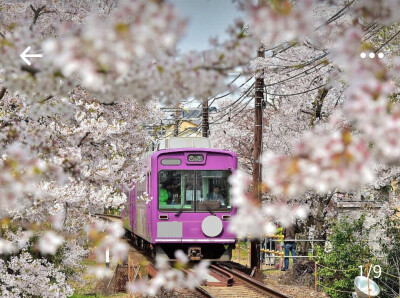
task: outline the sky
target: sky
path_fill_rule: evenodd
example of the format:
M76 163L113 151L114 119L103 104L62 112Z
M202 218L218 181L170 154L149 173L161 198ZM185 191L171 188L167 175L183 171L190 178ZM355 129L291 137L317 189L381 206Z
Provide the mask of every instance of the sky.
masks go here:
M222 41L228 36L225 31L229 24L233 24L235 19L243 15L243 13L238 12L232 0L168 0L179 10L180 15L188 19L189 21L185 37L178 43L178 49L184 52L191 50L205 50L209 48L208 38L218 36L219 40Z
M171 3L178 9L180 16L187 19L188 23L184 37L179 42L177 47L180 51L185 52L192 50L202 51L210 48L209 41L210 37L218 37L220 42L226 40L228 37L227 33L225 32L229 25L233 25L235 18L244 18L244 13L237 10L236 5L238 5L231 0L167 0ZM200 102L190 97L184 104L185 108L198 108ZM240 84L244 82L244 79L240 78L234 83ZM232 95L232 99L236 97L236 95ZM217 102L213 106L218 106Z

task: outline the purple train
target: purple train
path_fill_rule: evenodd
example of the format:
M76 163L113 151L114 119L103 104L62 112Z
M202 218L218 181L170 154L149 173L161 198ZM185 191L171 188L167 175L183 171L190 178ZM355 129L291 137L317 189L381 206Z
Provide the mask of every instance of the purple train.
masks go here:
M196 147L192 138L191 143L192 147L185 147L190 140L169 139L170 144L175 142L174 149L164 149L154 152L143 160L143 167L141 171L141 178L124 189L128 199L125 205L123 214L124 226L131 231L137 246L142 249L150 250L153 256L162 254L173 260L175 250L180 249L187 253L189 259L194 260L206 259L224 261L230 260L236 240L234 234L228 232L228 227L231 217L237 211L232 205L228 180L229 175L237 169L237 156L230 151ZM195 142L200 143L208 140L200 138Z

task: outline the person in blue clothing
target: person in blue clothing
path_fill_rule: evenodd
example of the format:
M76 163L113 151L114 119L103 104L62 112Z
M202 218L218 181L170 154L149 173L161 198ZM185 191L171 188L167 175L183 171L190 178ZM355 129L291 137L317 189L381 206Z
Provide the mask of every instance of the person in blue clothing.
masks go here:
M220 191L220 187L218 186L214 186L212 192L208 193L206 197L208 201L219 201L222 207L223 206L225 205L225 199L223 195L222 195Z
M172 198L173 196L173 198L171 202L171 205L181 205L181 200L179 195L177 194L173 194Z
M295 263L296 249L295 235L298 230L297 225L293 225L289 227L284 229L283 228L284 242L284 248L285 252L284 267L281 271L287 271L289 268L289 259L288 257L290 253L291 252L293 259L293 263Z

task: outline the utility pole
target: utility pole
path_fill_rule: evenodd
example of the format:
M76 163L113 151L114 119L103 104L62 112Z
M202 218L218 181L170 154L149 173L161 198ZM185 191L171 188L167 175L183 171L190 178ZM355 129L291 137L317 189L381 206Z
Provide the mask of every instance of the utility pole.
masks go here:
M255 122L254 131L253 172L253 191L254 203L259 206L261 206L262 195L261 188L262 177L261 172L261 165L260 161L262 146L262 118L263 114L262 109L262 102L264 98L264 78L262 70L257 70L255 81ZM260 240L253 240L251 244L250 264L252 268L256 267L257 269L261 269L260 254ZM259 46L257 53L257 57L264 58L264 51L263 46Z
M203 101L202 108L202 137L208 137L209 127L209 112L208 99L204 99Z
M179 133L179 118L180 108L178 103L175 113L175 122L174 131L173 135L176 137L178 137Z

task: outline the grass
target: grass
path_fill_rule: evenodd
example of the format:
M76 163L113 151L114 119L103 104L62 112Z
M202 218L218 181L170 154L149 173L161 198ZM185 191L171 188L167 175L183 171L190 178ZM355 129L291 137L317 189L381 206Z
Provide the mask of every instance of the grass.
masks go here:
M97 265L97 261L87 258L81 261L82 268L78 269L77 273L81 280L74 280L70 279L69 282L70 286L74 288L75 291L72 297L76 298L81 297L105 297L103 296L94 294L95 292L95 288L99 280L96 276L88 272L88 269L93 266Z
M81 261L82 268L77 270L80 280L73 280L71 279L68 281L71 287L73 287L75 290L74 294L70 297L75 298L81 298L94 297L98 298L109 297L129 297L129 295L125 293L121 293L108 296L101 295L95 293L96 286L100 280L96 276L88 271L89 268L99 265L96 260L94 260L91 258L86 258ZM114 269L113 267L110 269Z
M81 298L94 297L98 298L109 297L129 297L129 295L125 293L121 293L108 296L101 295L95 293L95 288L99 280L95 275L85 272L88 267L98 264L96 263L98 262L91 260L86 259L81 262L85 269L81 269L83 274L82 277L83 281L69 281L70 285L75 289L75 291L71 298Z
M77 274L82 273L82 281L75 281L70 280L69 283L75 290L73 297L77 298L78 297L100 297L96 295L92 295L94 292L95 287L98 281L98 279L93 275L86 272L84 270L89 266L85 266L85 269L82 269L83 270ZM88 260L85 260L83 263Z
M123 227L129 231L132 232L132 231L129 221L129 217L125 216L123 222Z
M82 259L81 265L86 266L84 267L93 266L97 265L97 262L95 260L85 259L83 261Z
M248 241L246 246L246 242L240 241L236 244L239 245L240 245L240 264L244 265L248 265L248 252L250 248L249 242ZM237 248L232 251L232 260L238 262L239 262L239 249Z

